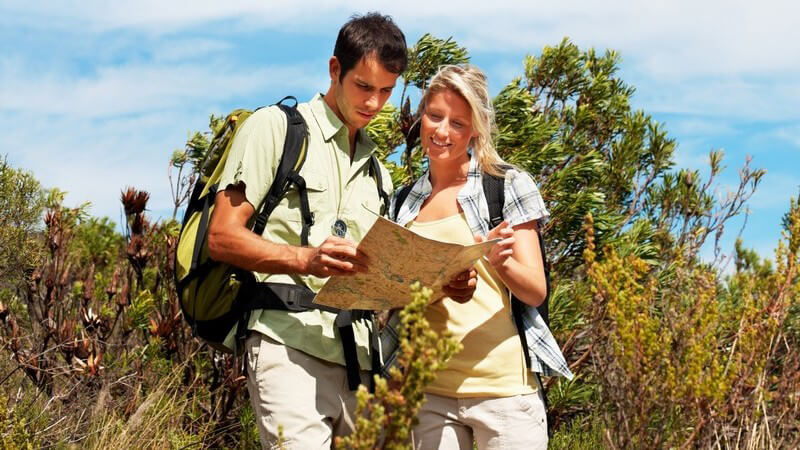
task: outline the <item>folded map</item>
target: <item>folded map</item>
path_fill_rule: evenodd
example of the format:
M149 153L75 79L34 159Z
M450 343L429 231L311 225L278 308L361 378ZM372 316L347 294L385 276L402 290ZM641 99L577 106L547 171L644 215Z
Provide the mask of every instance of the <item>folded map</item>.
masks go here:
M433 290L433 301L443 296L443 289L454 276L472 267L477 260L486 254L499 239L466 246L432 240L419 235L380 216L357 247L369 257L368 272L347 276L334 276L329 279L316 296L313 302L341 309L385 310L404 306L411 301L410 285L416 281Z

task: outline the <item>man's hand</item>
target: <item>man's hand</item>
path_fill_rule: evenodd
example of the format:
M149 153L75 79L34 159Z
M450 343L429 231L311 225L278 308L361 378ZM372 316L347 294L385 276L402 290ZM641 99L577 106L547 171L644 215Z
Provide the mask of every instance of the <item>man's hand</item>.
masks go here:
M357 249L356 245L351 241L335 236L330 236L318 247L311 247L307 248L305 268L306 273L322 278L337 275L352 275L359 272L367 272L368 256Z
M451 280L449 284L443 287L443 291L446 295L446 296L459 303L465 303L471 299L476 288L477 282L477 274L476 269L472 268L457 275Z
M514 229L509 226L508 222L504 220L498 226L491 230L485 239L479 235L475 235L475 239L477 243L483 242L485 240L490 240L499 238L502 240L494 245L487 255L488 260L492 266L498 269L505 265L513 255L513 246L515 242Z

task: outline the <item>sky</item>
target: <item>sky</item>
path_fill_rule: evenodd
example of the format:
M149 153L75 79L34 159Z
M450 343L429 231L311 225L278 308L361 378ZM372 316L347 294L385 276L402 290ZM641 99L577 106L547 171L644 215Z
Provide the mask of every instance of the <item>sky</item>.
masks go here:
M768 170L760 187L748 204L750 215L742 235L746 245L769 257L781 235L780 220L800 188L800 7L791 1L614 1L436 2L409 0L403 2L333 1L288 2L266 1L141 1L133 2L0 0L0 156L6 156L13 166L31 171L45 186L67 190L67 205L92 202L91 214L120 221L120 191L129 185L151 192L150 215L170 218L173 204L167 175L169 156L183 146L191 130L206 130L210 113L223 114L235 108L267 105L290 93L303 101L328 88L327 65L339 27L353 14L375 10L392 15L412 45L426 31L443 38L451 36L470 51L471 60L488 74L493 95L522 71L522 59L568 37L582 48L613 49L621 54L620 78L636 88L632 104L662 123L677 142L676 167L707 171L708 150L724 149L726 170L720 177L718 196L738 185L738 170L750 156L752 166ZM722 252L728 254L742 223L741 218L728 224Z

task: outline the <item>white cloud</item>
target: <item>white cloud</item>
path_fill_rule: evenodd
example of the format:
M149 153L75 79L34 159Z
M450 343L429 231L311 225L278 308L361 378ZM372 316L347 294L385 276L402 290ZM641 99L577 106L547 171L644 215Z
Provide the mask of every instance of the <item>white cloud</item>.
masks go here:
M244 30L271 28L309 34L330 28L330 35L354 11L380 10L393 15L411 40L428 30L439 36L451 35L473 52L504 53L537 52L545 45L553 45L566 35L583 47L612 48L621 52L625 79L641 89L635 101L650 111L767 119L800 117L796 105L800 103L800 58L791 56L800 54L800 27L796 26L800 5L789 1L743 2L715 1L630 2L619 0L603 2L521 2L508 0L453 2L406 1L401 3L389 2L317 0L295 3L235 0L223 3L211 0L160 2L152 0L132 3L93 1L79 2L58 1L41 4L13 0L0 7L9 24L21 23L28 27L58 28L97 33L130 30L164 38L154 45L158 57L170 62L190 51L223 51L225 44L219 41L173 42L167 38L182 30L212 28L217 33L234 33Z
M473 50L503 51L508 50L535 51L544 44L557 42L562 36L570 36L583 45L616 48L650 76L675 80L700 75L732 73L769 73L800 69L800 59L787 56L800 54L800 27L795 26L800 7L796 2L775 0L762 2L714 1L631 2L619 0L602 2L522 2L509 0L452 2L435 2L412 0L404 2L342 1L319 0L294 3L262 1L232 0L224 3L210 0L160 2L151 0L134 3L98 1L55 1L39 4L23 1L7 1L0 9L12 21L28 25L73 27L77 24L87 30L98 32L121 29L132 29L160 35L215 22L230 22L229 30L266 27L309 32L319 25L342 22L353 12L377 9L390 14L409 32L434 31L441 35L455 34ZM223 23L217 29L226 30Z
M165 64L158 63L115 67L100 67L91 75L64 78L60 73L45 73L24 77L25 70L9 70L7 64L0 73L0 149L9 155L12 163L31 170L44 185L68 191L67 204L77 204L89 199L93 202L92 214L119 219L119 191L129 185L151 192L150 210L164 214L171 213L171 200L167 177L168 158L173 149L182 147L190 129L206 130L208 112L224 113L219 104L238 96L252 96L275 89L306 92L314 86L324 89L328 76L323 72L309 70L306 65L266 67L244 73L237 73L218 64Z
M792 125L784 126L777 129L775 133L777 137L790 143L796 147L800 148L800 124L794 124Z
M675 83L660 82L638 76L632 83L639 88L634 100L646 110L677 114L685 114L701 116L715 115L719 117L754 120L783 120L800 118L800 111L795 107L800 101L800 79L783 81L771 79L749 80L724 77L711 79L706 78Z
M205 39L181 39L179 40L170 40L158 44L153 50L153 61L161 63L166 63L197 58L207 58L209 55L221 53L232 48L230 43L221 40Z
M0 96L3 100L0 110L13 111L33 111L43 114L66 114L90 118L104 117L180 107L189 104L219 100L249 93L272 86L280 86L287 90L307 89L311 86L325 87L326 73L321 73L316 76L305 65L264 67L249 71L236 71L222 63L203 63L190 64L143 64L98 68L95 75L86 75L78 77L65 77L58 73L31 74L23 67L10 68L4 67L0 75Z
M729 122L718 119L711 119L703 117L692 117L682 117L666 121L666 125L670 132L680 136L702 137L706 137L710 135L729 134L734 133L735 129Z
M189 27L213 21L235 20L240 23L257 23L268 26L291 19L296 19L300 12L299 5L280 2L231 0L227 2L220 2L209 0L163 2L152 0L133 2L118 2L90 1L76 2L57 0L43 4L11 0L2 7L7 14L14 14L19 22L32 26L71 28L77 24L87 31L96 32L124 29L135 29L157 34L171 33Z
M204 114L181 114L174 112L154 112L140 115L101 121L68 116L42 116L31 113L11 114L0 114L0 120L7 122L14 120L28 125L5 132L0 140L0 147L9 150L9 158L15 166L31 170L45 187L55 187L67 191L67 204L74 205L91 200L93 214L118 220L120 191L128 185L151 192L150 209L165 209L171 205L167 176L168 159L172 149L181 147L186 138L186 127L193 126L200 130L207 124Z

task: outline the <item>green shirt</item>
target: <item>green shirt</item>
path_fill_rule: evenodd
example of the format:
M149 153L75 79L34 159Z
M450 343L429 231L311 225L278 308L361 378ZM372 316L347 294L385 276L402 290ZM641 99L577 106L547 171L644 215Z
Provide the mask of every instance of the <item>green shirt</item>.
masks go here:
M308 125L308 153L300 174L306 182L310 210L314 213L314 225L310 228L309 246L318 246L332 234L332 226L338 218L347 224L346 238L358 244L373 224L382 205L374 177L369 176L369 159L376 147L363 130L359 130L353 159L350 163L348 129L327 105L318 93L307 103L298 104L298 109ZM282 153L287 124L285 114L274 106L259 110L249 117L235 136L219 185L226 188L232 185L243 184L246 198L256 209L261 205L272 182ZM338 331L334 325L335 313L311 310L300 313L275 310L257 310L252 313L248 327L290 347L324 360L344 365L344 355ZM262 237L272 242L299 246L302 225L298 193L290 189L269 217ZM309 275L267 274L255 273L259 281L306 285L316 293L327 280ZM369 355L369 325L359 320L353 325L360 367L365 370L371 367ZM381 165L384 192L391 195L392 185L388 171ZM231 330L225 343L232 347L233 334Z

